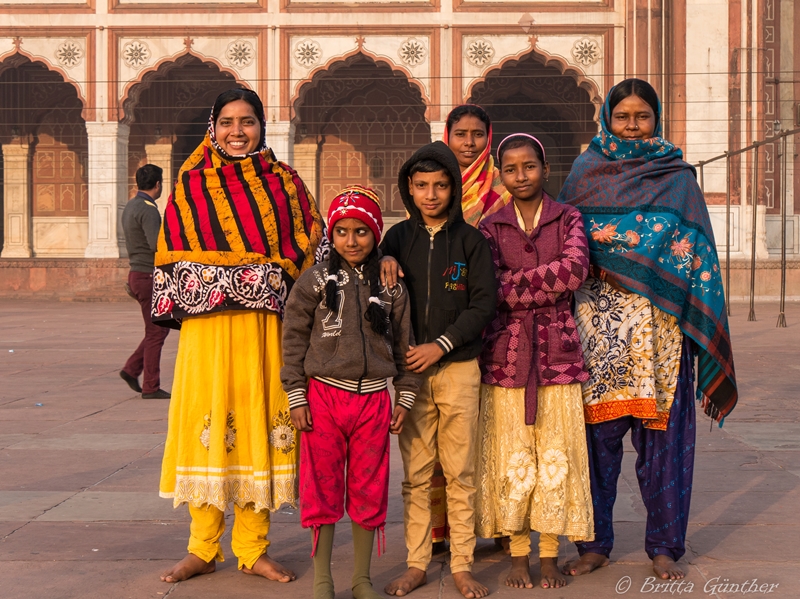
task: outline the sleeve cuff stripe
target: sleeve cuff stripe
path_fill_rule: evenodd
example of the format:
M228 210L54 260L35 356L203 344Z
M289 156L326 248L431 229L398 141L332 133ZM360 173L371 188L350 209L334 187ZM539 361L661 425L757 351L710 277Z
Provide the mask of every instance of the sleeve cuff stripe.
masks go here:
M400 391L397 400L398 404L410 410L414 404L415 398L415 394L411 392L406 391L406 392Z
M287 392L289 406L290 410L300 407L309 405L307 404L305 390L301 388L302 389L295 389Z
M453 343L449 339L446 335L442 335L435 340L448 352L452 351L454 347Z

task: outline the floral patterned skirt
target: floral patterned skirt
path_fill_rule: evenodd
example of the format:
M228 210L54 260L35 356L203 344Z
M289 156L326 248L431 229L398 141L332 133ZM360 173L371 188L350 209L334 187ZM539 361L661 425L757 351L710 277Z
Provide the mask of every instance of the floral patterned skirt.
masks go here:
M223 511L232 501L242 508L251 503L256 511L277 509L284 503L297 505L297 434L290 421L287 397L280 383L282 323L278 315L272 312L235 310L184 319L181 331L169 415L168 430L161 473L160 496L173 499L175 507L185 502L197 507L212 505Z
M581 384L539 386L536 425L525 425L525 388L506 388L488 385L481 385L481 407L477 477L476 534L486 538L502 534L507 535L523 529L525 520L529 520L531 529L543 533L566 535L572 541L594 539L592 501L581 388Z

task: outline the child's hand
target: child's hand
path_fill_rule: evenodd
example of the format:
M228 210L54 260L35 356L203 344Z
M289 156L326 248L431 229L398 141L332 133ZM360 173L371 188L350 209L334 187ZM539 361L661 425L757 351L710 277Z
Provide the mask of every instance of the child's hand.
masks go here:
M380 280L381 284L386 286L392 290L397 285L398 277L403 278L404 274L397 260L390 256L384 256L380 261Z
M437 343L432 342L410 348L406 355L407 364L406 369L418 373L423 372L432 365L436 363L444 356L444 352Z
M308 406L303 406L301 407L295 408L290 411L290 415L293 426L299 431L304 432L309 432L313 431L311 414Z
M402 431L405 417L409 410L403 406L397 405L394 409L390 425L390 433L392 434L399 435Z

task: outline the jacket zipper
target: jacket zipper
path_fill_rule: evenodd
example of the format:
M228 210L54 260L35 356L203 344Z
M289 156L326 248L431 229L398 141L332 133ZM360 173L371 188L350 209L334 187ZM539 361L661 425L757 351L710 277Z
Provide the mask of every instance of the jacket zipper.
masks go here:
M434 235L430 235L427 269L427 295L425 312L426 334L425 342L430 342L429 336L430 330L430 313L431 291L431 272L432 268L431 263L434 246Z
M361 394L362 381L366 377L367 371L367 361L366 342L363 330L363 314L361 313L359 281L360 275L359 271L355 271L354 281L356 289L356 294L355 292L358 313L359 317L359 327L362 343L362 353L364 366L361 377L359 378L358 383L357 393Z

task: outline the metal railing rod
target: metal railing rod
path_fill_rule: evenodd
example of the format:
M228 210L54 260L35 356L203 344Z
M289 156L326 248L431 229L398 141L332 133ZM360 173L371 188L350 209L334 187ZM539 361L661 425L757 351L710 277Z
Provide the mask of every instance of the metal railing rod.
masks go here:
M787 163L787 147L788 138L784 136L781 146L781 154L779 162L781 170L780 176L781 184L781 280L780 303L780 310L776 327L781 328L787 328L785 312L786 276L786 231L787 227L786 219L788 210L786 204L786 185L788 164Z
M753 176L752 201L751 256L750 279L750 308L748 316L748 321L756 321L755 309L754 305L755 301L755 281L756 259L756 245L758 191L758 161L760 145L756 145L754 149Z

